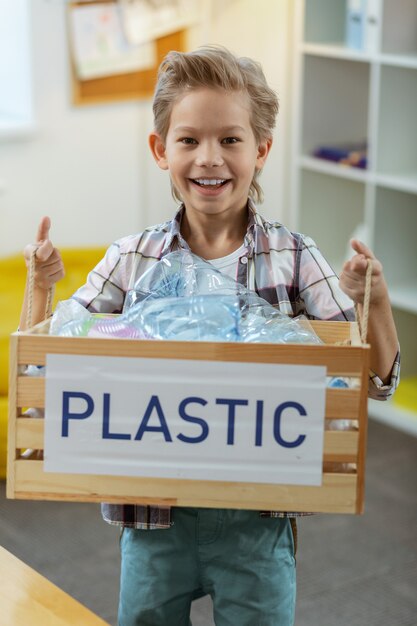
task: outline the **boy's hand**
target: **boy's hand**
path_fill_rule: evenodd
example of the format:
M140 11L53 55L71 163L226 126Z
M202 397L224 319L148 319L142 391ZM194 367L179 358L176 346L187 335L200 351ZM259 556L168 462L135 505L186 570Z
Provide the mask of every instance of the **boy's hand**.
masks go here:
M358 240L353 239L350 243L356 254L344 264L340 278L340 288L356 303L363 303L365 290L365 278L369 258L372 262L372 270L371 289L370 304L376 304L383 299L388 298L388 291L383 272L382 264L377 260L370 249L364 244Z
M36 243L27 245L24 250L24 256L27 268L29 268L31 256L36 249L35 262L35 273L34 278L36 286L42 289L47 290L65 275L64 268L60 253L53 245L49 237L49 233L51 222L49 217L43 217L39 226L36 239Z

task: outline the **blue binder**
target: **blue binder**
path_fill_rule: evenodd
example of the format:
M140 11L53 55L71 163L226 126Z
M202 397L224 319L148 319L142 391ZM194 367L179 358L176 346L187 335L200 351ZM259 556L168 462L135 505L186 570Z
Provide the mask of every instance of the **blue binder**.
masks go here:
M358 50L365 50L365 44L366 19L367 7L367 0L347 0L346 5L346 27L345 31L346 45L350 48Z

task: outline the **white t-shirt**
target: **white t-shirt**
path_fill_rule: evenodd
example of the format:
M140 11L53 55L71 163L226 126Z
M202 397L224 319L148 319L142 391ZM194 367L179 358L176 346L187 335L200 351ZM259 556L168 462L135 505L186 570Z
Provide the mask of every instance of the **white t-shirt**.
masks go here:
M218 270L222 273L236 280L239 258L245 253L246 249L243 243L239 248L230 254L220 258L216 259L211 259L209 262Z

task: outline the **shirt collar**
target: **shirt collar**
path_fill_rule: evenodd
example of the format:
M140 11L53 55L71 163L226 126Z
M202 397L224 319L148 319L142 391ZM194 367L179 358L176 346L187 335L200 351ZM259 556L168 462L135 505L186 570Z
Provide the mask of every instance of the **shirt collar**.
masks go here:
M264 231L264 227L262 218L257 211L256 205L249 197L248 202L248 226L246 234L244 240L245 245L248 251L248 256L252 258L256 243L259 230Z
M161 256L164 256L178 247L184 249L189 250L189 246L182 236L180 231L182 219L185 211L184 205L182 204L177 211L174 217L169 224L170 224L167 236L162 251Z
M185 206L182 204L177 211L173 219L171 220L170 225L164 246L162 250L162 257L177 247L189 250L189 246L182 236L181 233L181 224L183 216L185 212ZM263 231L263 222L261 217L258 213L255 205L249 197L248 202L248 225L245 237L244 238L244 243L248 251L249 256L253 256L254 244L256 237L256 230L260 227Z

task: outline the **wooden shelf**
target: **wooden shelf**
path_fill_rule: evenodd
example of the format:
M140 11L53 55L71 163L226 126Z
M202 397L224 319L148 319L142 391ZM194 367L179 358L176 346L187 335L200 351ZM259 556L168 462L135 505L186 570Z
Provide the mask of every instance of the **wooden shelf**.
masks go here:
M412 193L417 193L417 172L410 172L401 174L391 173L375 173L363 169L351 167L311 156L303 155L298 158L298 165L304 169L365 183L371 182L384 187L400 191Z
M301 46L301 49L304 54L329 58L342 59L352 61L369 62L371 58L369 54L365 52L352 49L340 44L321 44L304 42Z
M393 173L379 173L375 175L375 181L378 185L397 190L417 194L417 172L410 172L401 174Z
M369 63L375 60L379 62L380 64L413 69L417 69L417 53L413 54L405 54L383 53L378 55L370 53L366 51L356 50L348 47L340 43L329 44L303 42L300 47L301 52L307 55L320 56L328 58L341 59Z
M380 63L384 65L389 65L393 66L413 69L417 69L417 53L412 55L396 54L381 54L379 58Z
M304 169L347 179L365 183L369 176L369 171L358 168L356 168L309 156L301 156L299 159L299 165Z

